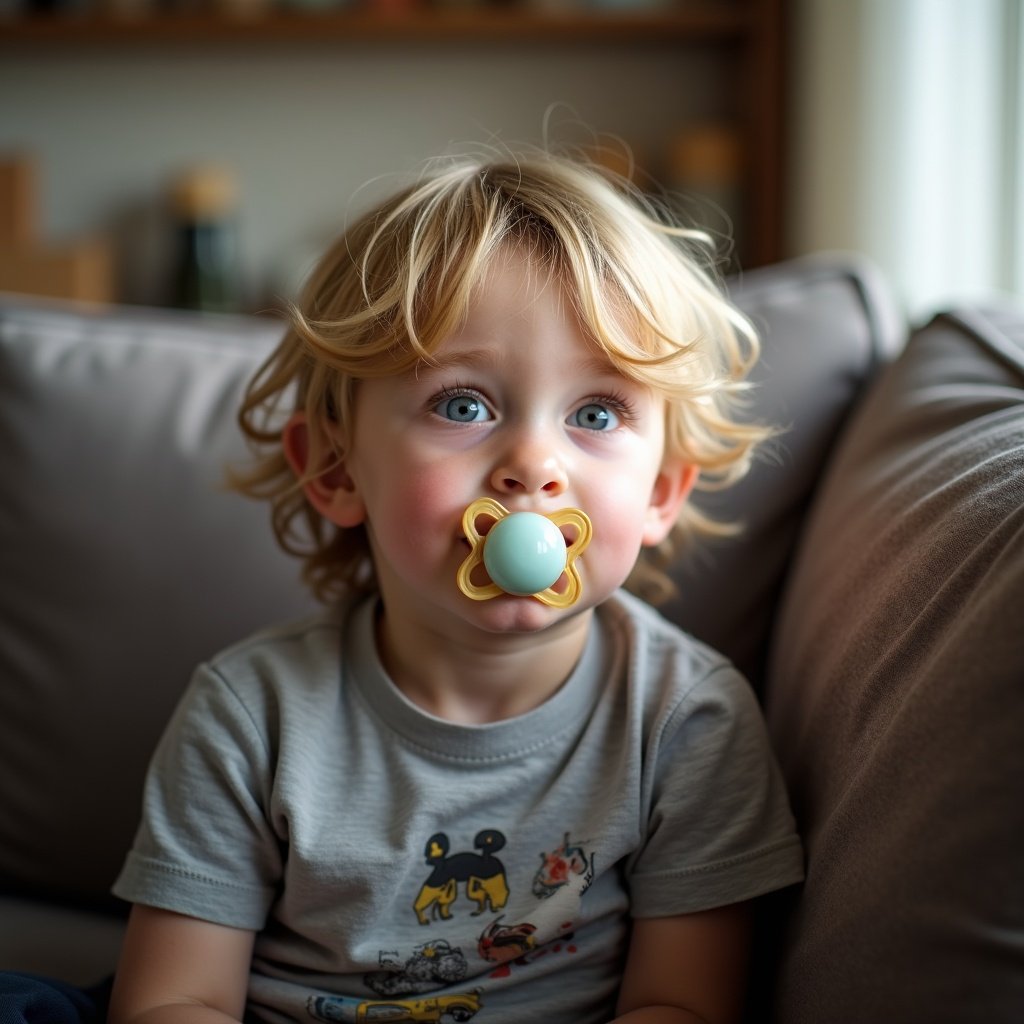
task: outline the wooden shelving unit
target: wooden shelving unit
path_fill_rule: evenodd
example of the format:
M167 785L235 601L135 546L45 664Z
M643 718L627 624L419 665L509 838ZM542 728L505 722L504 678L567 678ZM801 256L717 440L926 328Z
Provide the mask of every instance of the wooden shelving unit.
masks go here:
M740 262L747 268L775 261L782 256L784 117L783 80L786 0L679 0L677 9L587 10L550 12L508 5L452 8L419 6L401 10L361 8L319 13L277 12L250 17L221 14L164 14L135 18L95 14L35 16L0 20L0 53L97 53L97 59L116 59L118 51L190 49L216 53L256 48L333 47L342 52L353 46L437 48L454 46L547 48L585 46L630 49L647 47L672 48L682 63L699 53L722 63L731 84L730 117L742 154L741 191L744 231Z
M257 41L319 43L421 40L428 43L446 40L470 42L595 42L687 41L740 38L753 28L753 18L744 5L729 3L669 11L595 11L547 12L513 7L453 9L418 7L400 11L357 9L318 13L274 12L250 17L225 14L159 14L143 17L117 17L101 14L39 15L0 21L0 44L111 44L209 42L224 45Z

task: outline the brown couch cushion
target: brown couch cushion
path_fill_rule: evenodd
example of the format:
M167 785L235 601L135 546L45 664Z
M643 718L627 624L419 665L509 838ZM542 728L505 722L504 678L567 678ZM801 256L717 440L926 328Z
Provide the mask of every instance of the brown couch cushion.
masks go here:
M778 1019L788 1024L860 1021L1017 1023L1024 1006L1024 312L1005 309L940 317L918 332L863 405L830 467L788 587L775 643L767 699L770 727L795 803L809 858L807 880L785 941L777 994Z

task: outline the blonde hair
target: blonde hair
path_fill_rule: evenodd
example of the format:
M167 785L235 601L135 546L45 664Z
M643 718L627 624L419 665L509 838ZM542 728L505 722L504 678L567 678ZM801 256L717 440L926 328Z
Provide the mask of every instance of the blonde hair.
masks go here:
M737 419L736 410L760 347L754 327L724 297L711 271L700 268L699 253L709 240L702 233L675 225L665 211L622 178L585 162L544 152L517 159L458 159L438 168L362 216L327 251L307 282L286 335L250 383L238 416L241 427L259 457L251 468L233 473L232 484L240 492L271 501L274 533L284 549L304 559L304 578L324 601L349 588L372 589L374 573L364 527L340 529L312 508L283 453L283 423L295 409L331 429L311 432L310 477L324 471L329 437L348 438L358 381L402 373L428 361L466 315L471 296L496 254L512 245L528 253L532 263L559 276L585 329L621 374L650 386L666 400L666 454L699 466L701 487L720 488L736 481L748 470L754 449L771 431ZM653 600L672 592L663 570L688 534L727 534L734 528L711 521L687 501L676 529L661 547L644 552L627 585Z

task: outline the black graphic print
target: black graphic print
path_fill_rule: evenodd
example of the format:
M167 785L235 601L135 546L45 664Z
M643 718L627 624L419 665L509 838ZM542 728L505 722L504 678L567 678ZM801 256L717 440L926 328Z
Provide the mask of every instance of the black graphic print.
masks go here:
M505 846L505 836L497 830L486 829L479 832L474 839L474 847L478 853L464 852L449 856L450 844L446 833L435 833L427 842L424 853L426 861L433 869L421 888L414 903L414 910L420 925L427 925L432 918L451 919L451 905L457 898L459 885L463 883L465 896L477 904L473 916L502 909L508 900L509 892L504 866L494 854Z
M412 954L404 963L399 963L398 954L380 953L381 970L365 974L364 980L368 987L380 996L392 996L424 993L462 980L467 972L467 961L461 949L453 947L444 939L435 939L416 946Z

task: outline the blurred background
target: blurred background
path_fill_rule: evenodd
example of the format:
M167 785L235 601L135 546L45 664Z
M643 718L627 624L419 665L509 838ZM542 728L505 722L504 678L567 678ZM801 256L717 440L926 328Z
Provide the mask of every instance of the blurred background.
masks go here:
M276 309L293 296L315 257L353 214L403 182L429 157L475 144L541 143L545 131L627 171L626 147L651 181L677 195L685 214L720 238L723 269L741 270L822 249L856 249L886 270L912 317L923 318L935 305L1024 290L1024 25L1021 0L0 0L0 289L147 305L182 305L250 312Z

